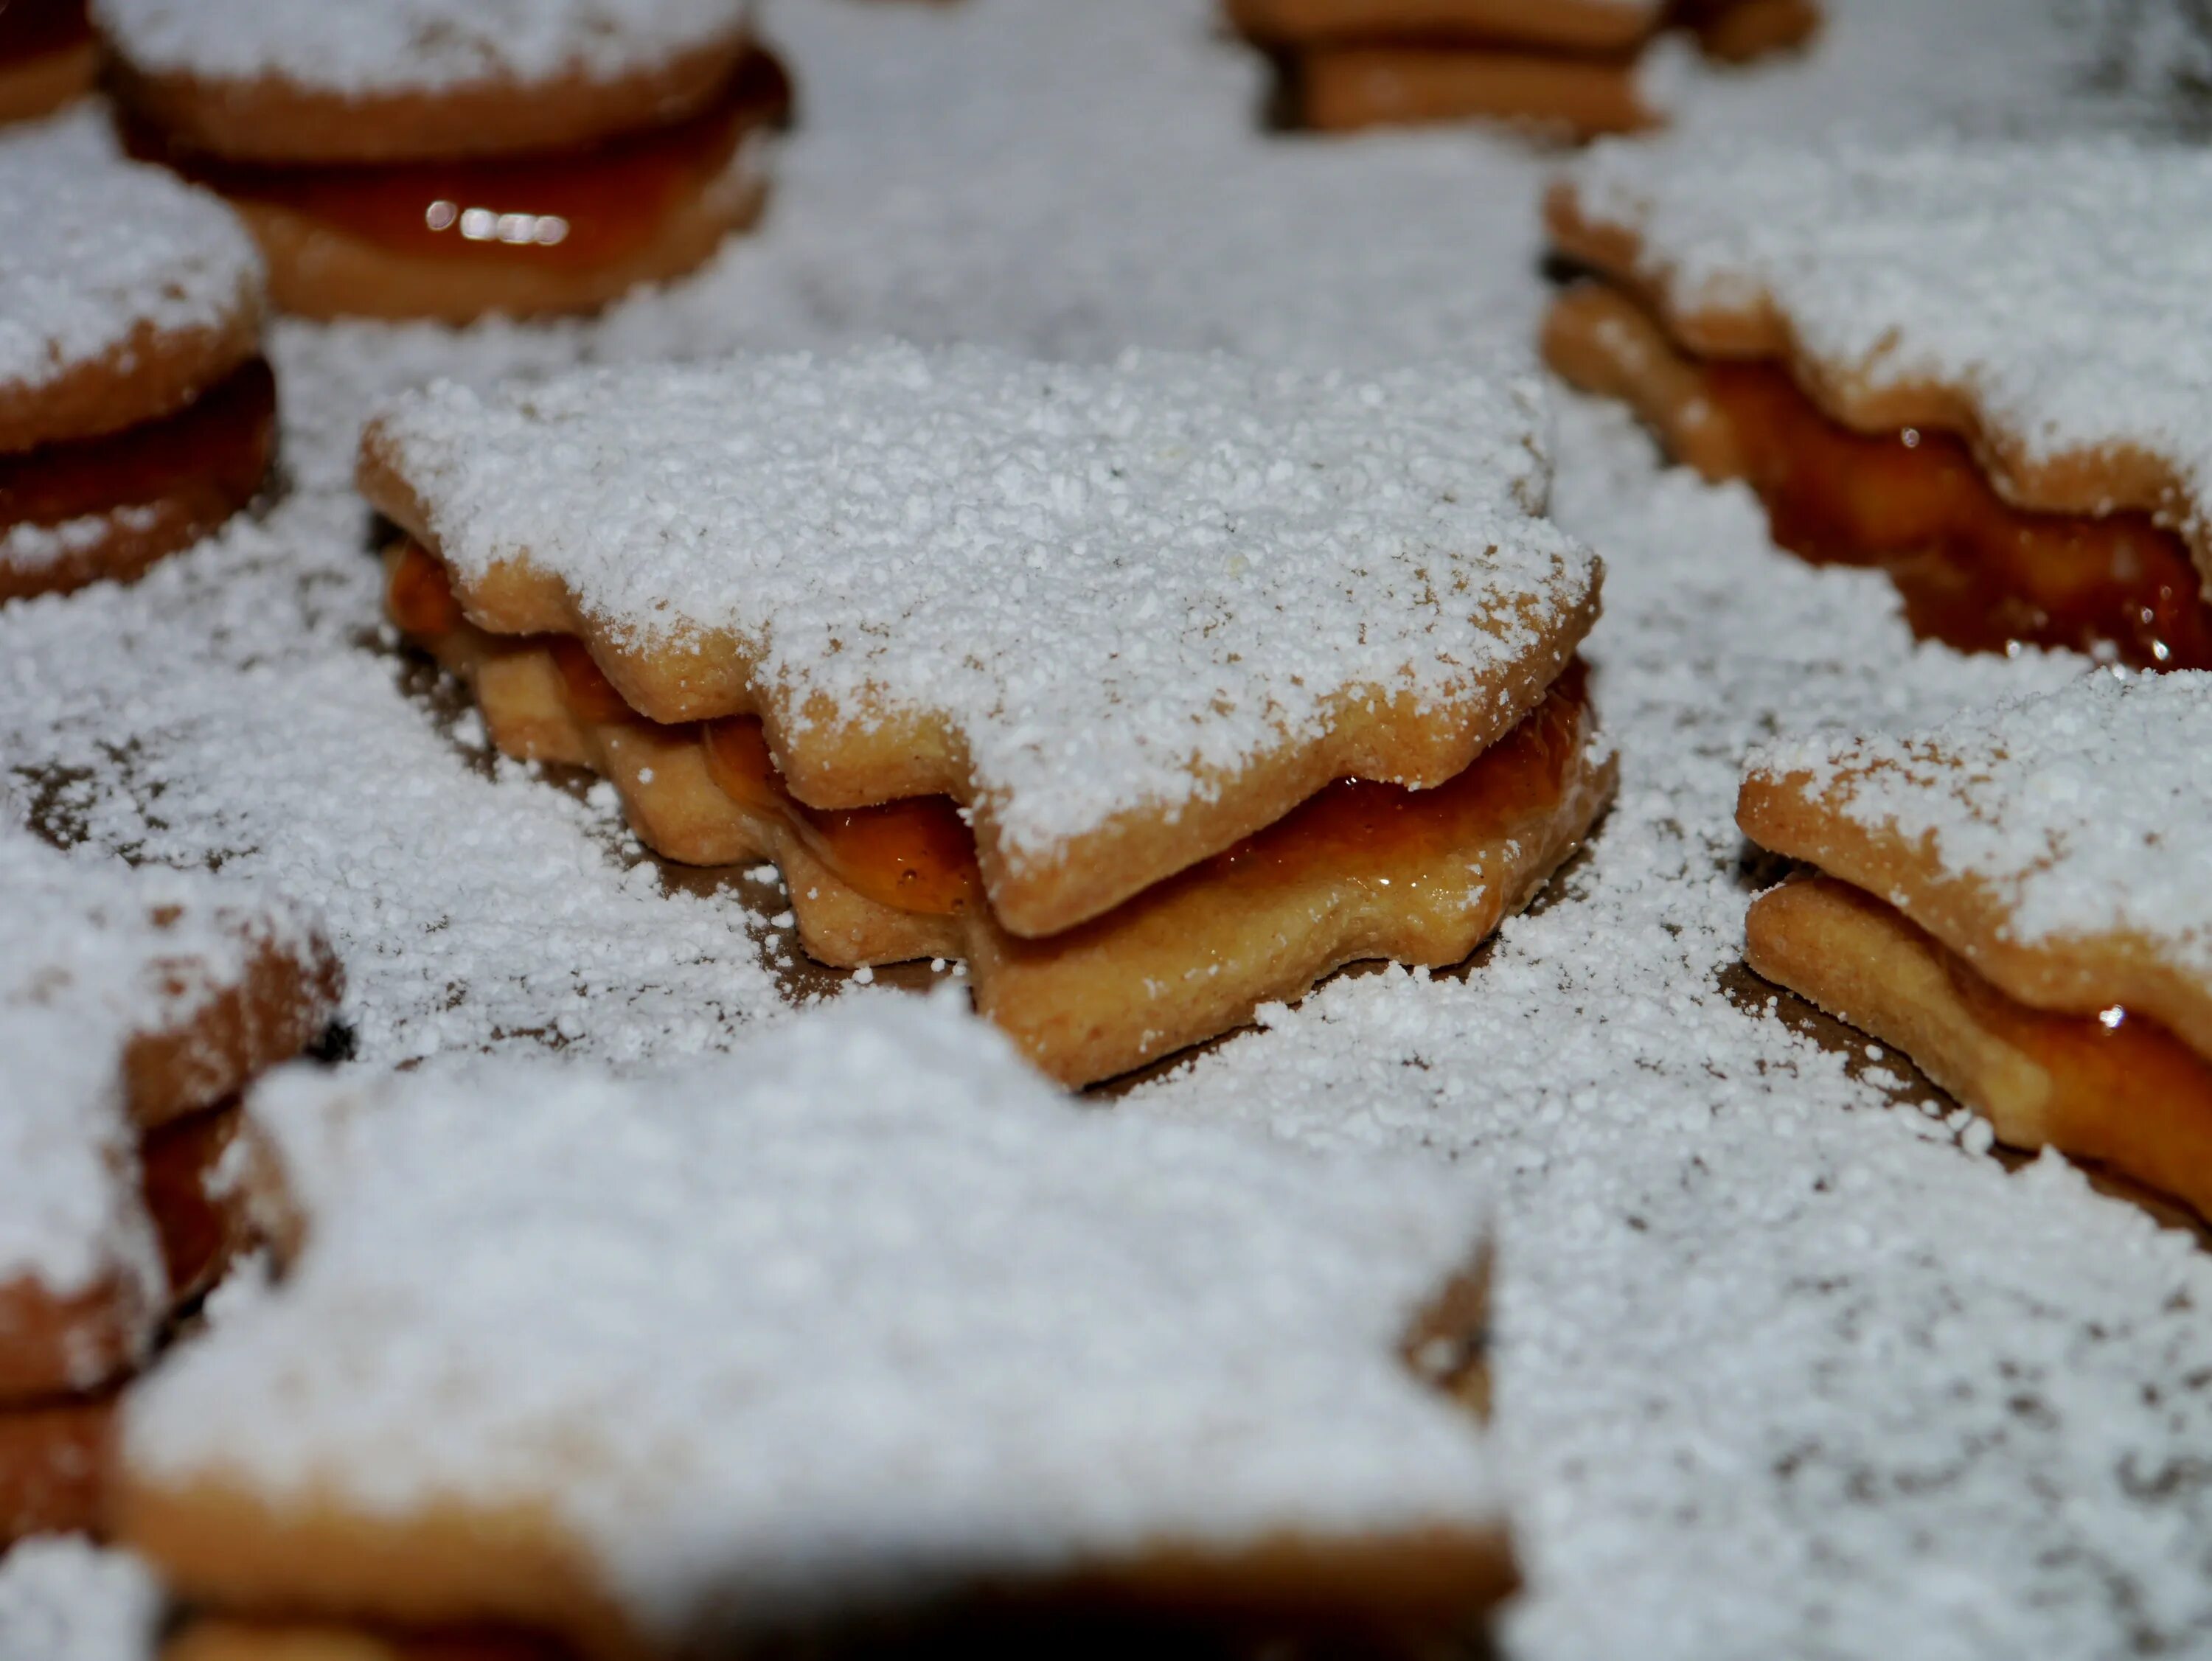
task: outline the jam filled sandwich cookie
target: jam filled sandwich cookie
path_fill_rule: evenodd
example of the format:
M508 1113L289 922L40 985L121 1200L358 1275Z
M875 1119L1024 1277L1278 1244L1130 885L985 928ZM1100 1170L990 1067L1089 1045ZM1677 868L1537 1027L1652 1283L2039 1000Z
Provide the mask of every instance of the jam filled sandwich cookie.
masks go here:
M259 353L263 274L252 240L222 203L156 170L119 160L100 127L74 116L56 125L0 139L0 222L25 233L0 236L0 599L73 589L100 579L134 579L156 561L207 536L255 497L268 475L276 445L275 383Z
M9 0L0 7L0 123L20 121L46 114L70 103L90 90L97 73L97 51L83 0Z
M337 968L301 917L229 883L58 853L20 831L0 830L0 910L8 918L8 950L0 966L0 1034L13 1060L0 1104L0 1543L42 1529L85 1529L100 1521L106 1434L115 1388L143 1363L171 1312L211 1284L240 1241L243 1222L222 1179L236 1126L235 1094L260 1070L299 1053L325 1026L335 1003Z
M1691 28L1708 57L1738 62L1801 44L1820 21L1814 0L1703 0L1670 6L1662 0L1226 0L1231 25L1270 55L1277 71L1276 106L1290 125L1336 132L1379 125L1486 118L1514 120L1578 137L1650 127L1662 118L1640 84L1639 61L1654 39L1670 24Z
M1560 297L1545 330L1546 356L1571 383L1628 401L1680 460L1712 479L1743 478L1766 503L1777 542L1813 560L1887 569L1917 630L1966 649L2003 651L2017 643L2072 646L2147 667L2212 667L2212 620L2202 597L2212 536L2201 506L2212 483L2212 377L2197 360L2212 315L2195 233L2170 238L2160 227L2200 225L2212 211L2212 155L2124 145L1949 142L1893 150L1664 145L1648 155L1611 145L1585 158L1553 193L1547 212L1555 247L1598 276Z
M588 1070L489 1064L355 1086L302 1071L270 1082L250 1102L283 1269L129 1397L117 1532L209 1619L187 1652L198 1661L284 1654L258 1616L402 1634L459 1627L558 1640L556 1654L612 1658L726 1654L768 1632L1076 1615L1279 1633L1464 1630L1516 1575L1480 1419L1486 1209L1467 1174L1425 1162L1323 1161L1245 1132L1085 1112L1060 1098L952 999L889 997L801 1019L693 1071L621 1082Z
M1135 355L1109 369L1045 366L983 351L878 347L830 360L796 357L574 375L487 397L451 385L407 396L371 424L362 440L362 488L410 539L392 555L388 604L398 627L471 682L494 742L510 755L589 766L617 785L638 836L666 858L713 866L770 858L782 869L802 945L830 965L964 958L979 1004L1049 1074L1089 1082L1227 1029L1353 958L1455 963L1530 897L1590 827L1613 781L1574 652L1597 614L1598 561L1541 518L1549 474L1535 439L1538 389L1466 373L1363 380L1263 371L1222 359Z
M781 66L751 39L744 0L95 0L133 149L216 188L237 205L262 243L276 304L302 315L470 319L493 311L524 314L590 311L644 283L689 273L763 210L760 139L787 114L791 93Z
M1751 839L1816 872L1759 897L1747 922L1750 966L1909 1055L1931 1078L1989 1118L1999 1141L2090 1158L2212 1214L2212 798L2200 760L2212 743L2212 675L2187 670L2167 676L2089 676L2055 694L1964 716L1905 739L1804 740L1755 755L1742 787L1737 817Z

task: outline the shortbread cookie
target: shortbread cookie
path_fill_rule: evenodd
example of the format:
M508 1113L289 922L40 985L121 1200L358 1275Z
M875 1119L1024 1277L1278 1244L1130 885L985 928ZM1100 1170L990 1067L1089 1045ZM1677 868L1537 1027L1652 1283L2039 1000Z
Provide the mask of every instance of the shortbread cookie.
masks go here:
M276 438L273 379L258 355L262 273L250 239L222 203L155 170L124 162L90 119L69 118L58 126L0 139L0 221L38 231L0 239L0 598L74 588L103 577L126 579L213 530L255 495L268 470Z
M408 398L364 439L363 488L420 541L394 566L394 621L473 683L494 740L510 754L591 766L617 783L640 836L670 858L714 864L774 858L791 886L803 943L834 964L961 955L975 966L978 1000L1056 1077L1087 1082L1227 1028L1353 956L1455 962L1526 899L1589 828L1613 781L1576 681L1550 695L1596 609L1596 562L1539 518L1546 477L1522 391L1411 375L1374 384L1255 370L1213 359L1136 358L1111 371L1045 367L975 351L931 355L895 347L830 362L790 360L568 379L491 403L453 388Z
M337 8L302 0L99 0L94 12L112 49L133 149L217 188L240 209L263 246L277 304L307 315L425 316L460 322L493 310L524 313L590 310L642 283L689 272L762 211L766 189L759 140L787 113L791 92L781 67L750 39L743 0L377 0Z
M1669 6L1650 0L1227 0L1231 24L1269 52L1277 70L1276 109L1289 124L1322 131L1482 118L1520 122L1580 138L1644 129L1664 118L1639 82L1639 61L1644 47L1663 25L1691 28L1707 55L1736 63L1800 44L1818 27L1814 0L1712 0Z
M1077 928L1034 940L1012 935L981 900L972 835L947 797L915 797L842 813L806 809L786 789L754 717L668 727L631 712L574 640L501 640L466 624L437 564L412 544L391 557L390 609L411 638L471 684L493 743L511 756L587 767L615 783L637 836L665 858L713 866L772 859L782 869L801 945L817 961L842 967L929 957L967 960L977 1003L1042 1070L1072 1085L1109 1076L1243 1022L1260 1003L1296 997L1340 963L1370 956L1437 965L1457 962L1531 897L1583 836L1612 792L1616 767L1597 736L1578 663L1564 673L1534 713L1453 779L1426 792L1365 781L1338 781L1275 823Z
M2098 1159L2212 1215L2212 797L2196 761L2212 737L2212 676L2189 670L2162 677L2089 676L2058 693L1962 717L1906 739L1807 739L1755 754L1742 787L1738 820L1754 841L1825 873L1819 882L1792 883L1755 901L1747 927L1751 965L1912 1056L1933 1078L1989 1117L2000 1140Z
M97 70L97 53L82 0L15 0L0 9L0 124L44 116L70 103L91 89Z
M0 969L0 1030L15 1064L0 1113L0 1403L86 1391L133 1367L174 1302L204 1288L239 1237L221 1182L232 1126L222 1106L256 1072L299 1052L326 1021L336 998L337 968L300 913L210 880L58 854L17 832L0 833L0 902L9 922L9 950Z
M912 795L951 794L972 816L985 890L1009 930L1034 937L1074 925L1275 820L1338 776L1431 785L1453 776L1537 705L1596 615L1596 560L1541 518L1549 471L1536 441L1537 388L1468 373L1359 379L1259 369L1220 359L1135 355L1112 369L1036 364L991 352L883 346L825 361L800 356L574 374L489 397L449 384L403 397L363 436L362 488L450 573L469 621L493 633L576 636L631 708L664 724L757 714L792 795L811 808L850 809Z
M1446 1630L1474 1618L1514 1577L1477 1421L1456 1399L1480 1364L1484 1213L1465 1174L1425 1164L1330 1161L1224 1131L1081 1112L1054 1098L990 1031L943 999L890 998L801 1019L719 1062L660 1079L618 1082L586 1069L476 1066L352 1087L300 1073L264 1088L252 1101L299 1237L281 1283L178 1355L125 1403L119 1530L190 1603L241 1616L269 1613L411 1627L483 1624L556 1635L592 1657L706 1652L749 1634L862 1621L973 1597L1032 1610L1048 1599L1276 1629Z
M2212 620L2201 595L2212 544L2200 506L2212 459L2205 441L2207 383L2185 344L2203 333L2208 302L2191 238L2160 227L2193 223L2212 196L2212 161L2201 152L2122 145L1943 142L1893 151L1830 145L1802 152L1740 145L1600 149L1553 193L1548 215L1556 246L1604 279L1562 297L1547 329L1547 356L1571 382L1632 403L1681 458L1712 477L1745 477L1767 502L1778 542L1814 560L1877 564L1890 571L1921 631L1975 650L2033 643L2111 652L2144 667L2212 667Z

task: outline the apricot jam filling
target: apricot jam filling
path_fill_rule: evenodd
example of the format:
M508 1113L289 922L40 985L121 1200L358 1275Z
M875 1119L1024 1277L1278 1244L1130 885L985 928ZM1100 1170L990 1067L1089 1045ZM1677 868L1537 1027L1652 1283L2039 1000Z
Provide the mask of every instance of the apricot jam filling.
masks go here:
M1999 497L1962 439L1929 427L1873 436L1850 431L1823 413L1783 369L1771 363L1707 361L1700 366L1706 394L1729 421L1753 486L1767 507L1776 542L1812 561L1881 566L1893 579L1915 631L1969 651L2001 651L2014 642L2093 651L2103 645L2139 668L2212 668L2212 617L2203 601L2201 579L2181 539L2139 512L2084 517L2020 510Z
M30 60L84 45L92 39L85 0L0 0L0 70L12 68Z
M588 270L621 261L651 242L672 213L726 172L747 134L783 121L791 106L791 84L780 62L764 51L747 56L709 107L684 121L614 138L586 149L522 156L389 165L332 165L291 167L228 162L169 145L161 135L137 123L126 130L127 148L142 159L158 161L232 198L286 209L401 255Z
M2022 1004L1990 982L1965 961L1945 949L1943 963L1954 989L1983 1028L2032 1058L2050 1076L2057 1099L2093 1105L2116 1125L2152 1122L2180 1108L2212 1124L2212 1065L2158 1021L2117 1005L2093 1016L2052 1013Z
M1413 894L1437 885L1464 893L1470 886L1464 851L1548 817L1561 806L1583 737L1587 671L1579 658L1571 661L1536 709L1455 777L1428 791L1369 780L1340 779L1316 793L1283 818L1169 881L1273 883L1316 874L1373 882ZM957 805L945 796L916 797L849 810L819 810L798 803L787 791L757 718L744 715L702 723L696 730L709 777L739 807L783 823L839 878L872 900L912 913L957 914L981 892L972 834ZM465 624L441 564L411 542L394 565L386 587L389 614L405 633L428 642ZM626 704L580 642L564 636L538 637L560 670L563 703L572 718L586 725L646 721Z
M176 414L109 434L0 456L0 535L19 524L54 525L131 506L181 506L197 521L212 527L248 503L261 486L274 452L276 413L275 383L267 363L252 359Z

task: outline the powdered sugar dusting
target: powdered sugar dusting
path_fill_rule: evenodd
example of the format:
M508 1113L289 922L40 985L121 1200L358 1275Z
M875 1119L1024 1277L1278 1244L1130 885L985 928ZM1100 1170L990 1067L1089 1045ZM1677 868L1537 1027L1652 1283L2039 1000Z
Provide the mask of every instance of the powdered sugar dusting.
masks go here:
M306 952L310 927L301 912L200 875L131 869L96 854L62 855L9 825L0 823L0 915L5 916L7 949L0 961L0 1053L9 1057L7 1089L0 1096L0 1283L30 1276L58 1297L85 1291L109 1272L137 1277L158 1301L161 1272L135 1180L137 1137L126 1118L121 1063L129 1039L186 1025L210 998L241 979L253 950L270 946Z
M0 533L0 566L23 570L46 568L99 545L112 535L146 530L155 522L160 510L146 505L129 505L107 512L85 516L52 524L18 524Z
M0 139L0 222L10 229L0 240L0 384L36 390L77 366L121 350L142 326L169 333L222 327L258 307L263 276L258 254L240 223L219 199L160 170L123 161L103 120L76 114Z
M723 40L744 26L749 0L93 0L92 12L103 32L139 70L216 80L282 79L296 86L346 94L441 89L486 82L538 82L574 77L601 82L659 69L672 58Z
M1910 730L2080 675L2078 661L1972 659L1911 644L1881 577L1807 568L1772 550L1757 502L1658 468L1632 421L1576 402L1561 415L1555 512L1610 563L1594 691L1626 770L1619 803L1548 910L1514 923L1466 980L1392 973L1342 979L1146 1097L1194 1118L1239 1117L1320 1143L1396 1142L1480 1167L1501 1195L1496 1428L1529 1587L1504 1634L1516 1658L2192 1654L2212 1630L2202 1543L2212 1531L2212 1351L2204 1260L2052 1158L2008 1176L1967 1115L1893 1111L1881 1079L1795 1034L1734 971L1750 892L1731 812L1745 752L1781 734ZM641 298L593 324L469 330L277 327L291 500L125 589L0 608L0 750L54 821L106 847L284 877L323 901L347 963L362 1071L431 1050L492 1046L665 1065L782 1010L761 937L788 898L748 888L701 900L636 867L612 813L452 743L441 702L374 646L379 586L361 510L344 488L360 415L379 394L442 373L478 379L616 358L966 337L1045 357L1109 358L1131 343L1362 369L1449 358L1475 341L1529 339L1542 312L1539 194L1559 160L1491 134L1437 131L1294 143L1256 132L1258 57L1212 34L1212 0L969 0L949 8L791 0L775 16L808 106L781 162L776 213L694 282ZM2096 113L2049 71L2083 44L2051 26L2044 0L1852 0L1802 58L1736 73L1694 65L1677 121L1771 149L1830 125L2075 127Z
M62 1536L23 1541L0 1558L0 1661L151 1661L162 1606L161 1590L145 1565L128 1554L97 1547L81 1537Z
M694 630L732 634L761 654L764 701L793 719L818 697L851 713L879 704L941 712L963 737L979 792L1015 858L1042 857L1126 812L1176 809L1261 756L1324 738L1346 694L1374 687L1444 714L1536 650L1586 603L1597 574L1589 554L1538 518L1547 484L1532 383L1491 380L1476 369L1364 377L1255 369L1225 359L1132 354L1110 368L1042 365L985 350L878 346L830 359L770 358L694 369L594 372L489 398L450 385L400 401L379 423L395 465L423 499L443 555L467 579L512 558L565 582L587 612L647 647Z
M1771 295L1805 351L1828 370L1882 387L1936 384L1965 392L1992 428L2014 438L2035 460L2132 446L2166 461L2197 504L2212 496L2212 367L2201 344L2212 331L2212 240L2183 229L2212 221L2212 151L2108 139L1748 145L1717 137L1640 147L1604 145L1573 172L1586 215L1638 231L1648 270L1681 308L1736 309Z
M2212 979L2212 798L2200 758L2212 751L2212 673L2179 672L2160 677L2094 674L2054 693L1963 713L1934 728L1902 737L1804 741L1754 750L1747 766L1774 778L1807 773L1812 791L1846 819L1930 847L1944 876L1985 883L2008 912L2010 936L2027 943L2060 943L2069 937L2124 935L2148 942L2162 960L2201 982Z
M142 1479L228 1473L276 1503L313 1490L386 1514L431 1500L547 1502L586 1543L641 1624L694 1636L713 1599L754 1621L801 1605L1127 1558L1164 1542L1235 1549L1284 1531L1321 1536L1495 1524L1494 1494L1476 1422L1407 1372L1397 1352L1417 1313L1479 1252L1485 1208L1465 1176L1395 1161L1326 1162L1241 1135L1086 1112L1060 1098L953 997L884 1002L804 1020L696 1071L617 1085L590 1070L483 1066L350 1088L297 1073L255 1096L308 1221L305 1253L265 1302L240 1309L131 1398L125 1455Z

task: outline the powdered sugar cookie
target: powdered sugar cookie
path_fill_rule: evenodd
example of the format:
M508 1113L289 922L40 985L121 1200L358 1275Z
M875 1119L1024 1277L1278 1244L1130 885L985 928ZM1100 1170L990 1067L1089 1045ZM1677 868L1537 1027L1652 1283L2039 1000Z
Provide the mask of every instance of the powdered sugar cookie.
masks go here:
M789 87L778 64L752 40L743 0L383 0L343 7L257 0L100 0L94 13L113 52L134 149L215 186L238 205L264 246L278 305L311 315L428 316L460 321L494 310L520 313L588 310L636 286L690 271L764 205L759 139L788 112Z
M266 474L275 446L274 383L258 355L262 272L249 237L220 202L152 170L120 161L103 132L88 118L0 139L0 220L37 231L0 245L0 598L75 587L102 577L126 579L219 526L256 494Z
M727 1058L672 1076L620 1083L586 1069L478 1066L363 1087L295 1075L254 1098L301 1240L279 1285L225 1318L134 1394L125 1409L120 1530L188 1600L241 1616L271 1610L412 1627L477 1622L551 1634L593 1656L700 1652L738 1637L997 1597L1016 1613L1053 1599L1255 1628L1434 1628L1474 1616L1512 1581L1496 1488L1475 1419L1449 1392L1480 1358L1484 1211L1465 1173L1413 1163L1328 1161L1239 1134L1079 1111L1057 1100L989 1029L937 1000L888 999L794 1022Z
M416 541L393 572L394 619L474 682L495 741L513 753L596 767L626 790L639 833L672 858L714 863L774 857L793 878L808 947L841 963L957 955L975 960L981 998L1050 1072L1081 1082L1224 1029L1353 955L1455 962L1528 896L1589 827L1612 782L1577 678L1553 694L1596 610L1597 562L1540 517L1547 482L1530 388L1470 375L1359 380L1257 370L1222 360L1138 356L1109 370L1035 365L990 353L881 348L846 356L576 376L488 400L450 386L402 400L363 439L362 486ZM1050 952L1057 968L1018 1015L1000 992Z
M1989 1118L2001 1140L2097 1159L2212 1214L2212 845L2197 755L2212 737L2212 676L2186 671L2163 677L2090 676L2057 693L1965 716L1905 739L1808 739L1753 755L1737 814L1751 838L1826 875L1766 894L1753 906L1747 929L1752 967L1907 1052L1937 1081Z
M1692 28L1709 55L1738 62L1803 42L1819 22L1813 0L1716 0L1671 7L1656 0L1227 0L1231 25L1268 52L1277 68L1277 109L1290 124L1322 130L1483 118L1519 121L1583 137L1644 128L1662 118L1638 82L1638 58L1661 28L1671 23Z
M328 1019L336 995L336 963L299 913L220 882L56 853L18 832L0 833L0 900L9 921L9 953L0 970L0 1034L15 1062L0 1112L0 1537L94 1521L107 1388L141 1361L172 1307L207 1288L243 1238L243 1222L225 1183L236 1117L229 1100L254 1073L300 1052Z
M1712 477L1744 476L1767 502L1778 542L1815 560L1880 564L1892 573L1920 630L1972 649L2029 642L2109 652L2145 667L2212 667L2212 617L2203 605L2204 384L2185 343L2203 333L2207 300L2191 239L2162 239L2156 225L2192 223L2212 197L2212 166L2201 151L2094 143L1942 142L1899 150L1832 146L1802 152L1736 145L1594 152L1553 193L1548 212L1555 244L1603 278L1562 297L1547 328L1547 355L1570 381L1631 401L1682 458Z
M97 68L97 52L82 0L15 0L0 10L0 124L44 116L78 99L92 88Z

